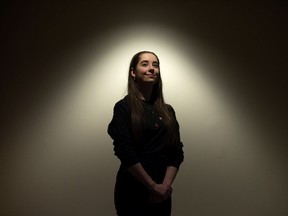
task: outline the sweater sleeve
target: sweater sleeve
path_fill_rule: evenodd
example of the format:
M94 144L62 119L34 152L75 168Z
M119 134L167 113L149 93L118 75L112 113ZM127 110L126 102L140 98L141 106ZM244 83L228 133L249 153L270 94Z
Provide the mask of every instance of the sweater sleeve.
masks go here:
M120 159L122 167L125 169L139 162L135 149L135 143L133 140L133 138L131 130L130 115L130 111L128 105L124 103L123 102L117 102L114 107L113 116L112 120L108 126L108 133L113 140L114 152L115 155Z
M168 162L168 166L173 166L177 168L179 168L181 164L184 160L184 157L183 144L180 137L180 127L178 122L176 116L175 112L172 106L169 106L169 109L172 113L175 119L176 123L176 133L177 131L176 139L176 143L170 148Z

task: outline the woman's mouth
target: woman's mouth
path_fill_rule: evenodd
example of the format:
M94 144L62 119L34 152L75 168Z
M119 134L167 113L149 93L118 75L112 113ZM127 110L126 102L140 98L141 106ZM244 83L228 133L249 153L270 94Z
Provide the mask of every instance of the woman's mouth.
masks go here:
M154 74L146 74L148 73L144 74L150 78L155 78L157 76Z

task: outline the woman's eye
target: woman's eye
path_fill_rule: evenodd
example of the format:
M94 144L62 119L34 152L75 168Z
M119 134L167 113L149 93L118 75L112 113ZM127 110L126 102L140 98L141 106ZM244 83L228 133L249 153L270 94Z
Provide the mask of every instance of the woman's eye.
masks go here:
M149 63L141 63L141 66L146 67L150 66L149 65ZM159 64L155 63L153 64L152 65L152 66L158 68L159 66Z

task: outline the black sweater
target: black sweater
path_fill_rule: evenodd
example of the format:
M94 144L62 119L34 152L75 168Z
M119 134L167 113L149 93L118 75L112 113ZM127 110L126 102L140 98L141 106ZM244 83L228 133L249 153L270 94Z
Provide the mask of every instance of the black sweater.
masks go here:
M141 142L136 142L134 138L131 126L131 109L127 100L127 97L117 102L114 107L113 117L108 127L108 133L114 141L113 143L115 155L120 159L121 163L120 170L124 170L129 167L139 162L152 177L161 176L160 179L164 176L167 166L174 166L178 169L184 158L183 145L180 139L179 126L177 120L176 120L178 128L177 144L169 146L165 143L165 139L167 136L167 132L166 128L162 122L162 118L156 113L153 107L153 104L143 101L144 113L143 133ZM174 117L176 118L173 108L170 106Z

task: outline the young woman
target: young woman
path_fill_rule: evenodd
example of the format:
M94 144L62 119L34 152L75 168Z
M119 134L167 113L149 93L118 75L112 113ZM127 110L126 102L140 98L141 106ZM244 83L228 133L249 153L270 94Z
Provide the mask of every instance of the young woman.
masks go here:
M183 145L180 139L179 126L173 108L169 105L165 104L162 91L162 82L160 72L160 63L158 58L155 53L148 51L143 51L134 55L130 64L128 78L128 94L121 100L115 104L113 117L108 127L108 133L114 141L113 143L115 155L120 159L121 163L119 170L117 174L114 197L116 211L118 216L171 216L171 206L172 184L177 174L179 168L184 158Z

